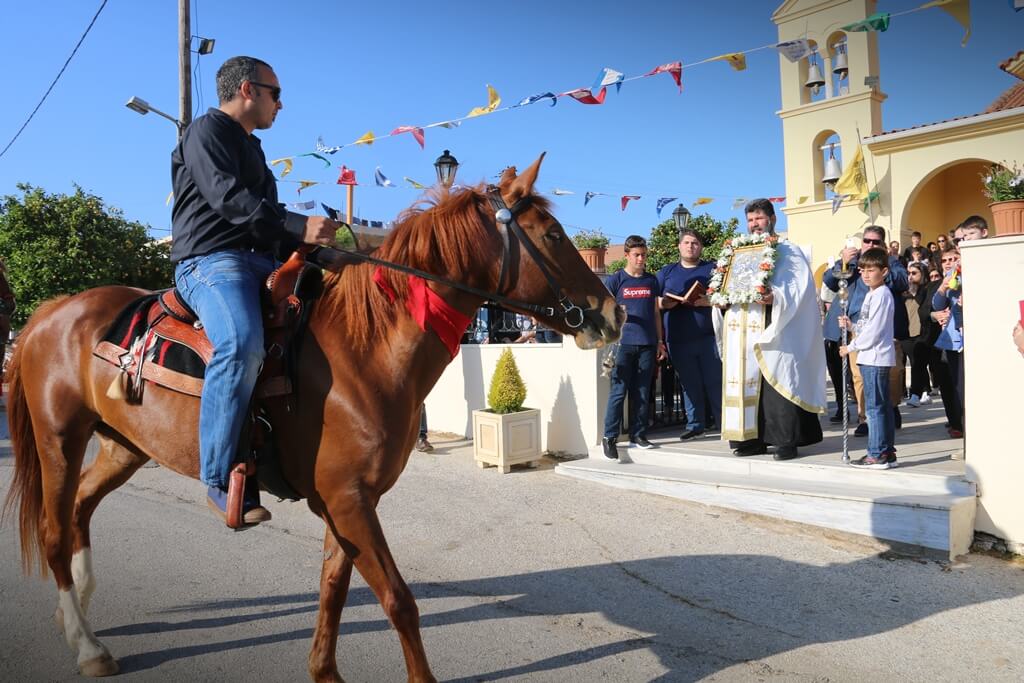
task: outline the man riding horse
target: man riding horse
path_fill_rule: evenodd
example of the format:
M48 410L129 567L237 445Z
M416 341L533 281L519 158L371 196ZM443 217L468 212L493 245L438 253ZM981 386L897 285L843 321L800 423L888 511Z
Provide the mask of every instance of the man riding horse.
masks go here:
M275 257L282 259L300 243L321 245L332 244L340 224L328 218L287 212L279 203L275 181L254 130L270 129L282 107L280 82L269 64L251 57L239 56L225 61L216 75L219 108L211 108L186 129L171 158L174 197L171 258L175 265L175 282L180 293L199 318L215 351L206 369L201 399L199 431L201 481L208 485L208 505L226 521L228 482L248 407L265 352L259 290L275 267ZM244 523L255 524L270 519L270 513L259 504L258 488L249 486L243 503Z

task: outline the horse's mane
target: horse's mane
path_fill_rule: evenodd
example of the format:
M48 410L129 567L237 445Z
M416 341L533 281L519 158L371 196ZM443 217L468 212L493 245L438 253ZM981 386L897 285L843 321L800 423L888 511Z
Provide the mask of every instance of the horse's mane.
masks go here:
M483 185L451 192L442 188L432 190L419 202L401 213L390 235L373 255L378 258L457 280L462 283L483 288L491 284L485 278L495 265L489 262L488 250L495 236L483 222L481 211L487 211ZM323 295L316 314L331 318L333 324L339 324L346 344L358 349L366 349L374 341L381 342L397 317L396 306L402 305L408 294L407 274L383 268L383 277L396 294L394 303L373 280L374 265L346 265L339 274L328 274L325 278ZM534 204L545 210L549 206L546 200L535 196Z

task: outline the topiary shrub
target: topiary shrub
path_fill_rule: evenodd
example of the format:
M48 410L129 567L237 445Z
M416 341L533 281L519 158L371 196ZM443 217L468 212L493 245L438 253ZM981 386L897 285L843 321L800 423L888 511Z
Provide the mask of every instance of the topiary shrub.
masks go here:
M517 366L511 349L506 348L500 356L493 375L488 394L488 404L492 411L499 414L513 413L521 409L526 398L526 388Z

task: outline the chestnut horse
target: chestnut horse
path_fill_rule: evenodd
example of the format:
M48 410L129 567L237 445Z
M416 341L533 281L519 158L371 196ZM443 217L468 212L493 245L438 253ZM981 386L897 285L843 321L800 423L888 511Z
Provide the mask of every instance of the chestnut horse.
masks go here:
M318 612L308 670L315 681L340 681L335 654L340 617L354 565L374 592L399 635L410 681L434 681L420 636L418 608L391 555L376 512L378 501L402 473L417 435L420 406L452 357L436 335L422 331L403 303L409 290L407 274L385 270L384 276L397 298L393 301L373 280L373 265L358 264L328 275L299 355L292 411L282 403L267 406L286 477L326 525ZM119 667L93 632L85 617L95 585L91 564L90 519L102 498L121 485L150 458L180 474L198 479L198 399L150 384L140 405L132 405L104 394L118 369L91 354L118 311L146 292L126 287L102 287L41 305L24 330L11 363L8 413L17 469L6 506L18 505L24 570L31 571L37 553L44 557L58 585L58 621L84 675L109 675ZM519 306L588 349L616 340L625 316L598 277L589 270L543 199L532 192L543 155L521 175L507 168L498 187L436 192L429 205L409 208L374 256L443 277L449 284L430 283L430 287L460 313L470 316L483 302L482 290ZM100 443L96 460L82 472L87 443L94 434Z

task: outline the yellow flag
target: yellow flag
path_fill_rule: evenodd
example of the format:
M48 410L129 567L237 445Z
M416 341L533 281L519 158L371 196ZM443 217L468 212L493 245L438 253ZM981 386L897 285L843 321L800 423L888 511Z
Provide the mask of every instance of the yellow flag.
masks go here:
M859 144L852 159L846 166L841 177L836 184L833 191L838 195L848 195L852 198L861 199L867 196L869 191L862 149Z
M918 9L923 9L937 7L943 10L949 14L964 28L965 33L960 45L966 46L971 33L970 11L969 0L933 0L920 6Z
M353 144L365 144L370 145L374 142L375 138L373 131L371 130L366 133L354 142Z
M742 71L746 69L746 59L744 53L728 53L712 58L707 61L727 61L734 70L738 71Z
M708 197L698 197L691 206L698 206L708 204L712 202L714 198Z
M797 201L797 205L802 204L806 202L809 198L809 196L800 196Z
M167 197L165 201L165 205L170 205L174 195L173 190L172 190Z
M297 191L300 194L302 190L303 190L316 185L320 183L316 181L303 180L299 180L299 187Z
M489 84L487 85L488 95L488 104L483 107L478 107L474 108L467 114L467 118L488 114L492 112L500 105L501 99L496 90Z
M293 160L292 156L287 158L281 158L271 161L271 166L275 166L279 164L283 164L283 168L280 177L282 179L288 175L293 169Z

